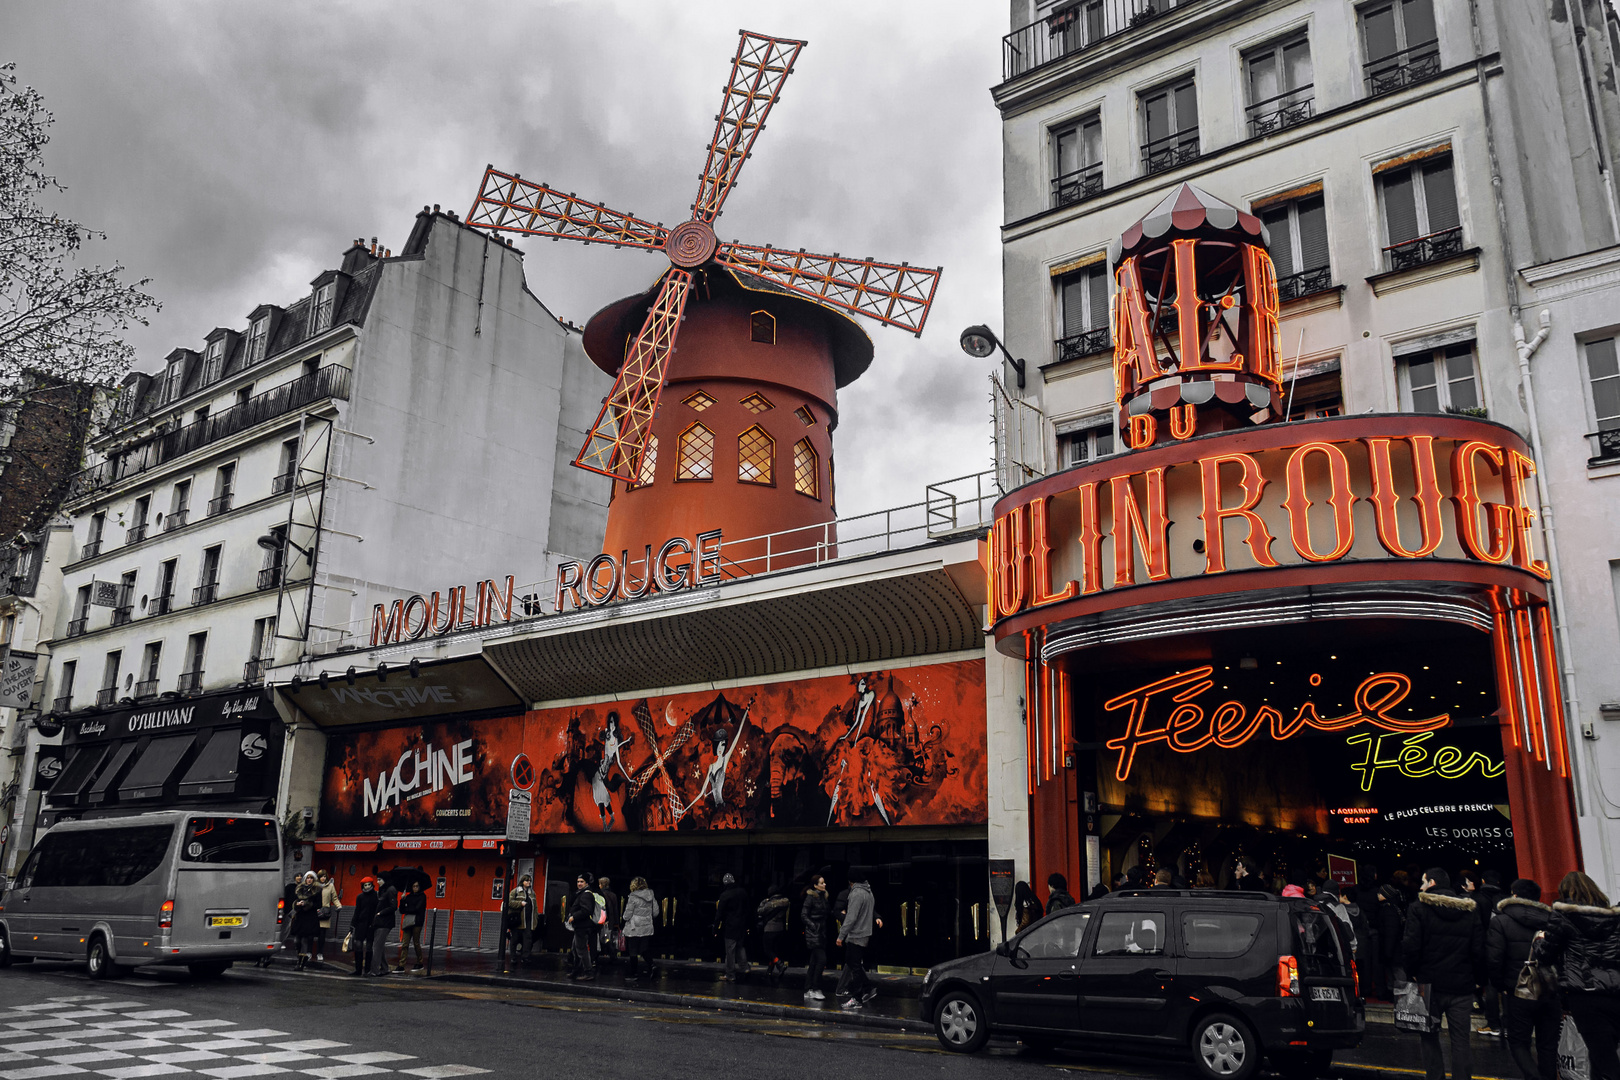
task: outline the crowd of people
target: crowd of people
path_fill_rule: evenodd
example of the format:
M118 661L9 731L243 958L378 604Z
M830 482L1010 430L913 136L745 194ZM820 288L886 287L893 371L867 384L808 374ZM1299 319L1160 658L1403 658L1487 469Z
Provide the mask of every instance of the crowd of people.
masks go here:
M348 931L339 948L353 957L353 975L378 977L393 974L425 973L426 964L420 939L428 904L420 879L414 881L403 891L384 878L361 877L359 894L354 899ZM296 970L304 970L311 961L325 962L329 936L337 924L342 902L337 885L324 870L307 872L289 883L284 894L286 946L296 951ZM386 957L386 945L397 929L397 963L390 969ZM267 956L260 964L270 963Z

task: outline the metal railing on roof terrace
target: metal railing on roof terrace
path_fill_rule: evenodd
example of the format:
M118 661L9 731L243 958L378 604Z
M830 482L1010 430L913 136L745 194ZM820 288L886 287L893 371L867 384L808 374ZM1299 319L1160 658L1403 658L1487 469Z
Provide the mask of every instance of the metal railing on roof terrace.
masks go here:
M127 478L139 475L194 450L229 437L258 424L287 414L326 398L348 399L350 372L346 367L331 365L265 392L189 425L173 428L138 446L116 453L105 461L79 473L70 482L67 498L75 499Z
M1080 52L1109 38L1153 21L1173 9L1187 6L1199 0L1075 0L1054 7L1046 16L1005 36L1003 40L1003 80L1010 80L1064 57Z
M992 470L927 485L923 501L815 525L737 539L722 537L718 558L722 579L733 580L918 547L932 541L971 534L991 525L994 502L1002 496ZM323 656L342 648L369 647L372 617L369 613L342 626L322 627L311 646L312 653ZM514 592L514 620L554 618L555 577L536 582L516 585ZM646 578L645 558L631 560L627 572L633 588ZM614 603L633 604L631 599Z

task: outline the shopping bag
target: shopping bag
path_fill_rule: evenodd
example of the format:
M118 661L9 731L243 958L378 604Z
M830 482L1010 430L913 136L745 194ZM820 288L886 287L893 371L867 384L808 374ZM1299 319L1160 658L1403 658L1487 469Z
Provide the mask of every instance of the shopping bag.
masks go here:
M1424 1034L1437 1030L1440 1026L1438 1017L1434 1016L1430 1007L1432 985L1403 981L1394 985L1394 1022L1397 1029Z
M342 952L353 952L354 936L352 930L346 934L342 944Z
M1590 1062L1587 1047L1577 1028L1572 1016L1566 1014L1563 1019L1558 1046L1559 1080L1591 1080Z

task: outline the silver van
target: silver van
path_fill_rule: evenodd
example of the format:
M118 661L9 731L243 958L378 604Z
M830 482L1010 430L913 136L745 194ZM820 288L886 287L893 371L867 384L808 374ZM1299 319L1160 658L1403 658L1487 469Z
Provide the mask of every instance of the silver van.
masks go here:
M284 918L280 834L274 817L165 810L128 817L66 822L54 826L41 837L16 877L0 896L0 967L37 958L85 960L91 978L109 978L122 969L152 964L187 965L195 975L218 975L236 961L269 956L278 945Z

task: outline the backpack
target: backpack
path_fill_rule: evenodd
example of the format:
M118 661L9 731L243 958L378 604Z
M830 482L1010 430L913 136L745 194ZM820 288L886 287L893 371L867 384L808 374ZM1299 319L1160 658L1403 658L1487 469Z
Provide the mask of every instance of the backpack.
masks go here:
M593 890L591 894L595 904L595 908L593 916L593 922L598 925L604 925L607 921L607 917L606 904L604 898L598 893Z

